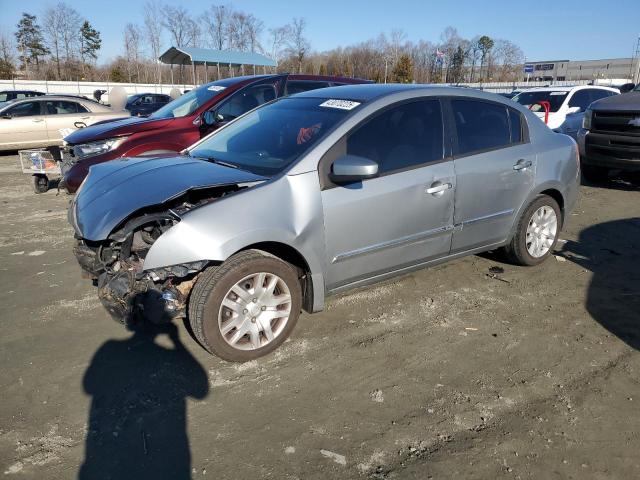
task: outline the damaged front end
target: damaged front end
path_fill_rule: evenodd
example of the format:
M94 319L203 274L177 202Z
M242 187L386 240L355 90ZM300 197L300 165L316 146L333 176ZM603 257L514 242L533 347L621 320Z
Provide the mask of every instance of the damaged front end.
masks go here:
M162 322L185 314L189 293L199 273L208 264L206 260L149 270L144 269L145 257L156 240L179 221L190 210L265 181L266 178L241 170L227 167L184 155L172 157L149 158L145 157L129 158L93 166L70 206L69 220L75 231L76 244L74 251L80 265L98 288L100 300L114 318L127 323L143 317L156 322Z
M161 211L143 213L129 220L120 228L115 231L104 241L93 241L77 238L74 253L85 275L92 279L101 302L113 318L128 325L144 319L157 323L167 322L177 317L185 317L189 294L200 272L204 269L208 262L202 261L164 267L152 270L144 270L144 260L153 243L166 231L176 224L186 212L198 206L212 202L225 195L238 191L241 187L236 185L192 192L173 202Z

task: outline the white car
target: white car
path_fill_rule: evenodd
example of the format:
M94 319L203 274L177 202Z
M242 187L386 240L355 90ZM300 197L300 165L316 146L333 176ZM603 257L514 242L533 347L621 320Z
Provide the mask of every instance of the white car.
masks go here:
M545 107L545 102L549 109L546 121L549 128L557 132L565 134L577 139L577 133L581 126L585 111L592 102L611 96L620 94L618 90L610 87L592 86L574 86L572 87L546 87L526 90L513 97L513 100L528 108L544 121L547 114Z

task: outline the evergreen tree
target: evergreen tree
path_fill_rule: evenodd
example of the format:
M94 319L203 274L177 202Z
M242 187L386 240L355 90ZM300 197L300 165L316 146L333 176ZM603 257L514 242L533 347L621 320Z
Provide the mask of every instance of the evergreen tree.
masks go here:
M450 73L450 77L449 81L453 83L459 83L462 79L463 73L463 69L465 58L465 53L460 45L458 46L452 58Z
M489 53L494 46L494 42L489 36L484 35L479 38L478 42L478 46L480 50L481 54L480 74L479 77L482 82L482 73L486 58Z
M394 68L392 73L394 81L398 83L413 83L413 64L411 58L406 54L402 54L399 58L397 63Z
M22 64L22 68L26 70L31 61L35 61L36 70L39 70L40 62L40 58L47 54L48 50L45 45L41 28L37 23L36 15L31 15L27 13L23 13L21 18L17 25L17 30L15 33L18 49L20 54L19 58Z
M80 52L82 63L82 71L84 77L85 64L87 63L87 59L97 60L97 53L101 47L101 37L99 32L93 28L89 22L85 20L82 25L80 31Z

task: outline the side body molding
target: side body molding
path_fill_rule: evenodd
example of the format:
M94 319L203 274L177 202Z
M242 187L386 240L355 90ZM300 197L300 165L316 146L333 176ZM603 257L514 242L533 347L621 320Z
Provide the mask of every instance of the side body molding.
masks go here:
M313 311L323 310L325 296L324 267L325 246L322 205L317 171L296 175L282 176L264 184L220 199L186 214L181 221L162 235L149 250L144 263L144 270L204 260L216 262L222 262L238 251L257 243L276 242L292 247L304 257L310 270L313 290Z

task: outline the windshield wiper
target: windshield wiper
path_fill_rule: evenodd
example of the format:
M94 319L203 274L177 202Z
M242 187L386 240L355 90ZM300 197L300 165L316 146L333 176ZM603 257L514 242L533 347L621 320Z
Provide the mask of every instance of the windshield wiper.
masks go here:
M205 158L206 160L219 165L235 169L239 169L241 168L237 165L223 161L211 156L203 156L199 158ZM188 155L191 156L191 154Z

